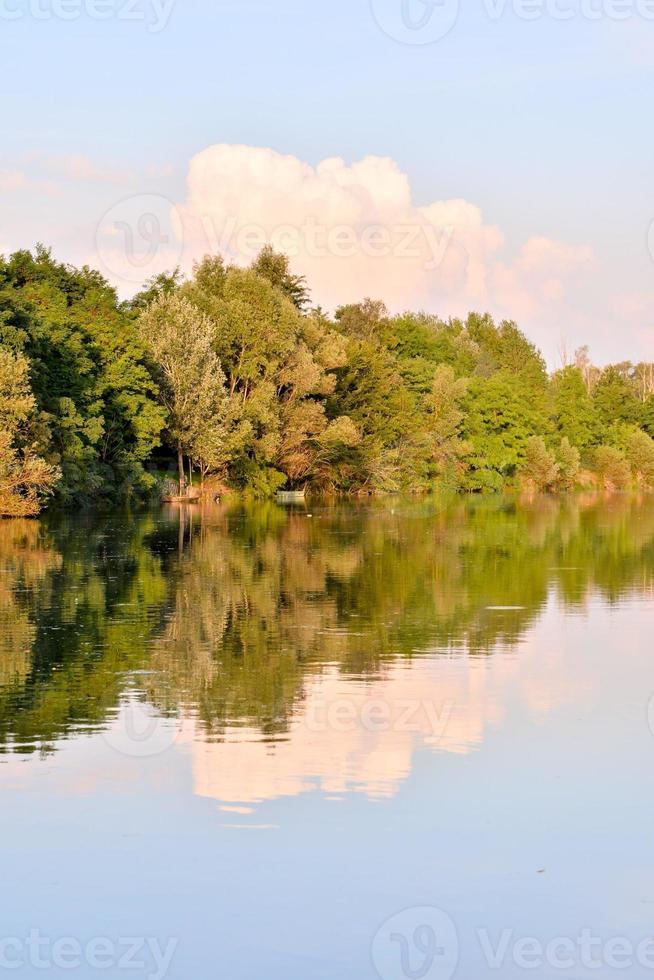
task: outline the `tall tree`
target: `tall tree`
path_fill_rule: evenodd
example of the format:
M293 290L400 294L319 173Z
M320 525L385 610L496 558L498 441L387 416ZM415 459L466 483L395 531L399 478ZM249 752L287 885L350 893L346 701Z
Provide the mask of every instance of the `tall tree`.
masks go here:
M224 374L213 348L213 323L188 300L179 294L171 293L155 300L139 318L140 334L150 353L156 369L161 401L167 413L167 433L177 452L180 496L184 494L186 485L184 455L192 456L202 448L202 440L208 425L215 425L224 418L226 394Z
M0 516L32 516L40 510L43 498L52 493L60 474L56 467L49 465L34 451L27 423L35 408L36 402L29 385L29 365L25 357L0 347Z

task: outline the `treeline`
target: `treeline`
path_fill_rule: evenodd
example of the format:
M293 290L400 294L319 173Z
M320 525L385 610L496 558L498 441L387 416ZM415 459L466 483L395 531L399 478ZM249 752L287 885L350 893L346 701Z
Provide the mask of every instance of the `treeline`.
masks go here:
M129 302L122 302L98 271L58 264L44 247L0 259L0 514L35 514L49 495L67 505L161 492L163 471L175 461L182 494L191 480L266 496L281 488L307 487L317 491L359 493L448 489L478 492L519 485L537 490L571 489L579 485L613 489L654 486L654 363L593 367L586 348L550 376L542 356L512 321L496 324L488 314L446 321L420 312L390 316L382 303L370 300L339 308L332 319L311 305L305 281L291 272L286 257L265 248L250 269L228 266L218 257L206 257L186 282L175 272L157 277Z

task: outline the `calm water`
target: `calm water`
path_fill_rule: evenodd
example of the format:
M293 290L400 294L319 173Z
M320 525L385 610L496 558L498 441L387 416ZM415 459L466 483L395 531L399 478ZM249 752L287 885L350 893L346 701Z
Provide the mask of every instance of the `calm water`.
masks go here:
M0 908L0 972L17 977L167 977L173 980L347 980L428 978L654 976L654 771L654 644L654 499L578 497L573 500L406 501L286 509L270 504L216 508L181 519L176 509L132 517L72 517L0 523L0 777L3 854Z

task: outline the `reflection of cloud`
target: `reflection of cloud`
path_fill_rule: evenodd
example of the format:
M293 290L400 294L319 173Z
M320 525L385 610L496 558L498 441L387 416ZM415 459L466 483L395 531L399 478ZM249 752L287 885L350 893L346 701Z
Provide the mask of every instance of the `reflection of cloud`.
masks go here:
M361 793L374 798L392 797L411 772L413 752L424 745L463 755L481 744L487 724L499 721L501 714L496 701L488 689L490 674L466 661L416 661L408 666L392 665L383 678L370 681L353 681L341 676L335 668L307 681L304 700L282 741L269 742L253 729L232 728L226 732L224 743L203 743L197 731L185 733L192 746L195 793L236 807L320 789L325 794ZM503 661L511 672L510 660Z
M516 711L521 719L528 717L535 726L546 722L551 713L573 703L583 711L597 693L595 679L585 671L570 671L570 650L579 645L579 637L570 637L553 599L540 621L511 653L504 644L489 658L436 656L388 666L383 677L372 680L346 678L334 667L306 681L304 697L286 734L273 743L255 729L234 727L225 732L225 741L206 743L195 725L188 724L181 739L191 746L195 794L225 803L224 809L245 812L257 803L318 790L335 799L354 792L378 799L393 797L412 771L414 752L424 749L463 756L480 748L491 730L505 724L509 713ZM516 615L510 609L496 615Z

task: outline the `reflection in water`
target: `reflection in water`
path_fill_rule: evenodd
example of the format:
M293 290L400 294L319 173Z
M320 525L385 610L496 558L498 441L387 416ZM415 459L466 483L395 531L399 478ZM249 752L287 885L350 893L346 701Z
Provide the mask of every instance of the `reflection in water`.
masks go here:
M163 747L173 741L191 754L195 792L243 811L262 801L318 789L335 796L351 791L389 797L409 775L417 749L467 753L479 746L489 725L500 725L508 690L529 713L548 712L565 698L585 696L552 668L552 658L564 656L561 642L549 649L534 628L555 607L580 615L595 596L609 607L629 595L652 595L654 564L654 500L626 497L561 499L416 501L394 498L370 504L314 505L313 510L234 504L185 513L175 509L139 517L65 518L0 523L0 737L5 753L54 753L64 738L118 727L140 702L147 722L163 720ZM137 753L150 734L133 732ZM528 678L519 674L526 657L530 662Z

